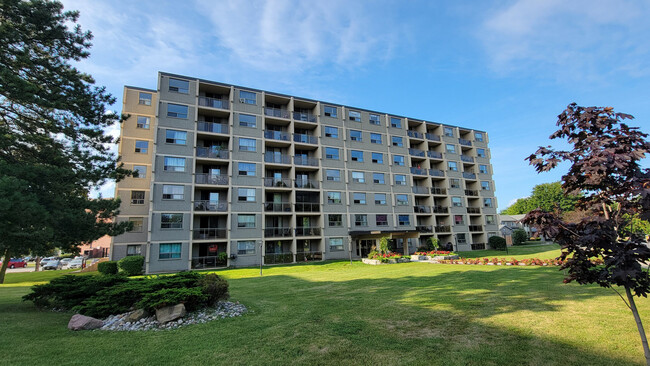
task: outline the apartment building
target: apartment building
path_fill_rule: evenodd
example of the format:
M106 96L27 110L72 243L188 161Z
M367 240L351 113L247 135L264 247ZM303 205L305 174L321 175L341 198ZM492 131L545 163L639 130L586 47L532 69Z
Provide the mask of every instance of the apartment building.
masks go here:
M298 97L159 72L157 90L125 86L123 112L130 116L122 125L119 152L126 167L138 171L138 176L117 183L115 194L123 200L118 220L134 221L134 231L113 238L111 253L114 260L130 255L145 255L147 273L165 272L226 266L246 266L362 257L384 236L390 237L398 251L412 254L419 245L433 236L457 250L484 249L488 236L499 235L487 132Z

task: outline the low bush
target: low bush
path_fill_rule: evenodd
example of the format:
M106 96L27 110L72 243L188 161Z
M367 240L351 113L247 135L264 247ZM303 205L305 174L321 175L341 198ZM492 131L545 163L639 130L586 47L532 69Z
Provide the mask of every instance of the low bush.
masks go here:
M32 287L32 292L24 296L23 300L33 301L36 306L43 307L69 309L79 305L86 299L92 297L102 290L128 281L124 276L114 275L105 275L101 276L89 275L82 276L74 275L67 275L53 279L49 284L36 285Z
M125 273L128 276L134 276L141 275L142 273L144 262L144 257L139 255L134 256L128 256L123 258L119 260L118 265L121 271Z
M116 261L105 261L103 262L99 262L97 268L98 271L103 274L108 275L114 275L118 273L118 265Z
M506 239L498 236L493 236L488 239L488 244L492 249L499 250L505 250L506 248Z
M513 231L512 235L513 245L520 245L524 243L524 242L528 240L528 235L525 230L521 229L517 229Z
M207 299L208 305L213 305L219 301L228 299L229 295L229 285L227 281L217 275L212 273L213 274L208 274L199 279L199 285L201 286L202 290L208 297Z
M207 303L208 295L203 292L201 287L196 287L186 288L182 287L180 288L166 288L150 293L145 294L142 298L136 305L137 308L142 308L148 311L152 312L156 309L181 303L183 303L188 311L192 311Z

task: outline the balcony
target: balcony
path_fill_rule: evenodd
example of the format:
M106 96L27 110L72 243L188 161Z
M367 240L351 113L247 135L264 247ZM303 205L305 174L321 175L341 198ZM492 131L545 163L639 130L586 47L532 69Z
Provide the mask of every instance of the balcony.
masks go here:
M197 124L197 130L200 131L204 132L215 133L228 134L229 132L229 126L226 124L215 123L213 122L198 121Z
M308 157L304 156L294 156L294 164L296 165L311 166L318 166L319 162L317 158Z
M425 136L421 133L416 131L411 130L407 130L407 136L412 137L410 138L414 138L423 139L424 137Z
M463 178L468 179L476 179L476 175L475 173L463 172L462 174Z
M198 201L194 201L194 211L213 212L226 212L228 207L228 203L224 201L196 200Z
M196 156L201 158L220 159L229 159L229 152L226 150L219 149L212 147L196 147Z
M296 255L296 260L297 262L318 261L322 260L323 256L323 252L319 252L315 251L314 252L310 251L311 252L297 252Z
M317 144L319 139L315 136L303 134L294 134L294 142L300 143L311 144Z
M442 159L443 156L442 153L434 151L427 151L427 156L430 158L438 159Z
M483 230L483 226L481 225L469 225L469 231L472 232L482 232Z
M291 162L291 158L289 155L285 154L281 154L270 152L266 152L264 155L264 162L268 163L283 164L290 164Z
M412 192L416 194L429 194L429 188L425 187L417 186L413 186L412 188Z
M264 237L291 237L293 232L291 228L287 227L268 227L264 229Z
M441 141L441 137L438 135L431 133L425 133L426 139L433 141Z
M283 141L290 141L290 137L288 133L283 132L279 131L274 131L268 130L264 132L264 138L269 139Z
M459 156L461 157L461 161L466 162L474 163L472 162L474 162L474 158L470 156L464 155Z
M226 175L215 175L203 173L195 174L195 184L220 185L229 185L229 177Z
M201 257L192 257L192 269L201 269L208 268L225 267L227 264L227 259L222 258L217 256L205 256Z
M443 177L445 176L445 172L443 170L435 169L429 169L429 174L430 176L439 177Z
M416 231L420 232L421 233L429 233L433 232L433 226L429 225L416 225Z
M467 213L470 214L479 214L481 213L481 209L478 207L467 207Z
M298 212L320 212L320 204L318 203L313 203L302 202L298 203L295 203L295 211Z
M299 121L312 122L316 122L316 116L310 113L306 112L293 112L293 116L294 120Z
M294 257L293 253L289 252L284 252L286 253L279 253L265 254L264 259L264 264L276 264L293 263L294 259Z
M414 212L417 213L423 213L430 214L431 212L431 207L423 205L415 205L414 208Z
M195 228L193 231L193 239L225 239L227 235L227 229L223 228Z
M229 109L229 104L228 100L205 97L199 97L199 105L214 108L225 109Z
M267 187L288 188L292 187L291 186L291 179L289 178L280 178L268 177L264 177L264 186Z
M440 226L435 226L435 232L438 233L447 233L451 232L451 227L447 225L438 225Z
M296 179L295 182L295 186L296 188L309 189L318 189L319 187L318 181L309 179Z
M466 189L465 191L465 195L468 196L478 196L478 192L479 191L475 190Z
M414 167L411 167L410 170L411 174L422 175L427 175L427 169Z
M425 152L422 150L421 150L414 148L409 148L408 150L410 155L418 157L423 157L425 156Z
M459 140L458 140L460 145L467 146L472 146L472 142L470 140L466 140L466 139L459 138Z
M291 212L291 204L287 202L281 202L277 203L273 202L269 202L264 204L264 208L265 212Z
M434 206L433 208L433 212L436 213L445 213L445 214L449 212L449 208L448 207L438 206Z
M446 189L442 188L432 187L431 190L431 194L436 195L446 195Z
M321 232L320 227L300 227L295 229L295 236L320 236Z
M289 111L282 109L268 107L264 107L264 114L267 116L280 118L289 119L290 115Z

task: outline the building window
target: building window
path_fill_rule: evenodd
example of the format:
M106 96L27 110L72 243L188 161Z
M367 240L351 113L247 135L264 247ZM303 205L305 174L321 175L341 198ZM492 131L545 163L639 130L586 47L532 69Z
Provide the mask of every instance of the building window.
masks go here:
M238 201L241 202L255 202L256 200L256 194L255 189L249 188L238 188Z
M349 120L352 121L361 121L361 115L359 112L355 111L349 111Z
M475 141L479 142L483 142L484 140L483 133L479 132L476 132L474 133Z
M401 118L391 117L391 127L396 128L401 128Z
M398 185L406 185L406 176L404 175L395 175L395 184Z
M130 221L129 222L133 223L132 229L131 232L138 233L144 232L143 231L143 218L137 217L139 218L132 217L128 219Z
M462 207L462 202L460 197L452 197L452 206L455 207Z
M456 153L455 146L454 144L446 144L446 149L447 153L455 154Z
M403 147L403 138L398 136L393 136L391 137L392 145L398 147Z
M189 94L189 81L170 78L169 81L169 91L174 92L185 94Z
M160 243L159 246L159 259L177 259L181 258L182 243Z
M150 123L150 117L142 116L137 116L137 119L136 128L145 129L149 129Z
M398 215L398 225L401 226L410 226L410 215Z
M388 215L384 214L377 214L376 217L376 226L388 226L388 218L387 220Z
M490 183L486 181L482 181L481 184L482 191L483 190L489 191L490 189Z
M238 241L237 244L237 252L239 255L254 254L256 248L255 241L250 240L252 241Z
M487 165L479 165L479 173L486 174L488 173L488 170Z
M454 136L453 129L454 128L448 127L444 127L443 130L444 135L449 137L453 137Z
M166 143L176 144L180 145L184 145L186 144L187 136L187 132L183 131L173 130L168 129L167 131L166 129Z
M152 102L152 94L149 93L139 92L139 104L141 105L145 105L150 106Z
M342 227L342 215L340 214L329 214L328 217L328 226L331 227Z
M336 118L337 116L337 108L333 106L324 106L324 115L330 117Z
M449 161L448 164L448 169L451 171L458 171L458 169L457 162Z
M352 181L355 183L365 183L365 175L363 172L353 171L351 174L352 177Z
M144 141L136 140L135 145L135 152L138 153L146 154L148 151L148 141Z
M187 119L188 117L188 106L181 105L175 104L168 104L167 107L167 116L169 117Z
M464 225L464 219L463 215L454 215L454 221L455 225Z
M184 198L184 186L182 185L163 185L163 191L162 198L165 200L183 200Z
M368 226L367 217L367 215L365 214L355 214L355 226Z
M247 91L240 91L240 102L245 104L256 105L256 93Z
M339 135L338 134L338 128L336 127L326 126L324 127L325 131L325 136L331 138L338 139Z
M326 172L326 179L327 181L331 181L340 182L340 170L331 169L327 169Z
M393 164L399 166L404 166L405 164L404 156L400 155L393 155Z
M372 162L375 163L379 164L383 164L383 154L381 153L377 153L373 152L372 155Z
M363 162L363 151L351 150L351 160L354 161L359 162Z
M130 256L141 255L141 245L127 245L127 252L126 256Z
M180 172L184 172L185 170L185 158L171 157L164 157L164 170L167 171Z
M373 173L373 183L376 184L385 184L385 177L384 173Z
M484 198L484 207L493 207L492 198Z
M375 205L386 205L386 194L382 193L375 193L374 196L374 201Z
M350 130L350 140L353 141L361 142L362 140L362 132L357 130Z
M239 138L239 151L244 151L255 152L256 150L256 139L243 138Z
M342 203L341 198L341 192L331 191L327 193L328 204L340 204Z
M450 178L449 183L450 181L450 188L460 188L460 179L454 178Z
M329 238L329 247L331 252L334 251L343 251L343 238Z
M255 176L256 174L256 164L254 163L249 163L239 162L238 165L238 175L241 176Z
M366 203L366 194L364 193L360 193L357 192L353 193L353 203L356 204L360 204L365 205Z
M182 229L183 219L183 214L177 213L172 214L170 213L161 213L161 229Z
M239 125L243 127L256 128L256 117L253 115L243 114L239 114Z
M476 149L477 153L477 156L483 158L487 157L486 156L486 152L485 149L479 148Z
M382 144L382 135L380 134L375 133L371 133L370 135L371 143L378 144Z
M461 233L456 235L458 245L459 244L466 244L466 235L463 233Z
M339 160L339 150L338 148L326 147L325 150L325 155L326 159L337 160Z
M486 224L488 225L495 224L495 219L494 215L487 215L485 216Z
M376 125L380 125L380 116L376 114L370 114L369 116L369 120L370 124Z
M135 165L133 168L135 178L142 178L140 179L146 178L147 172L147 167L145 166L139 165Z
M404 194L397 194L396 197L396 205L400 206L403 205L408 205L408 195Z
M144 204L145 196L145 192L143 191L131 191L131 204L136 205L140 205Z
M255 215L253 214L238 214L237 217L237 227L240 228L255 228L256 224L255 219Z

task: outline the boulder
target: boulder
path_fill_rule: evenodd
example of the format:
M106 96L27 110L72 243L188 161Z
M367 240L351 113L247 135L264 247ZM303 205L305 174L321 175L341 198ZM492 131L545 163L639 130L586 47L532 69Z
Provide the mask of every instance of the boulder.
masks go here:
M124 319L128 322L134 323L140 320L149 316L148 312L146 310L142 309L138 309L128 314Z
M89 330L101 328L103 325L103 321L98 319L86 316L79 314L74 314L70 320L68 325L68 329L76 331L79 330Z
M159 323L163 324L177 319L182 317L186 315L186 310L184 304L177 304L179 305L170 306L159 309L156 310L156 318Z

